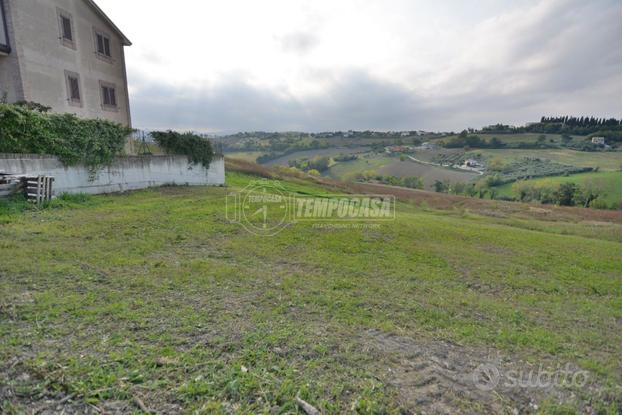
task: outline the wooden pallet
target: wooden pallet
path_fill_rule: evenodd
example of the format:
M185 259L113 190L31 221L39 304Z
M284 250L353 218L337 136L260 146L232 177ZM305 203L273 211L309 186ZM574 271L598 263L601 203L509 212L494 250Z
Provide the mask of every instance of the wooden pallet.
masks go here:
M23 183L20 177L8 175L0 174L0 198L6 198L18 193L23 192Z
M54 181L54 177L44 176L39 176L35 177L25 177L26 191L26 195L28 200L34 203L39 204L52 199L52 186Z

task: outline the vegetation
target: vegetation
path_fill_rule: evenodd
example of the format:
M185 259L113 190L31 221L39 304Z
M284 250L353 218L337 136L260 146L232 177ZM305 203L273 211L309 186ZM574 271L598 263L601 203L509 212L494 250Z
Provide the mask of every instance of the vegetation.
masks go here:
M157 131L150 133L156 142L167 154L186 155L191 163L197 164L201 164L208 169L215 153L209 140L190 132L180 133L169 130L169 131Z
M571 116L558 116L554 117L541 117L540 122L530 124L524 127L517 127L500 124L493 125L482 128L481 132L489 133L508 134L515 134L527 132L550 134L555 134L586 135L594 134L602 136L601 132L605 131L614 132L622 132L622 121L614 118L601 118L590 116L583 116L579 117Z
M111 163L122 151L127 137L132 131L118 124L99 119L80 119L70 114L49 114L31 103L22 105L0 104L0 153L25 153L55 155L66 165L83 164L94 170Z
M539 177L565 175L584 172L593 170L588 167L578 167L565 165L553 162L547 159L535 158L526 158L514 160L505 164L500 160L493 163L493 168L492 172L496 175L498 179L494 185L511 182L518 180Z
M314 170L320 173L324 172L330 167L331 163L331 158L326 156L317 156L310 159L308 158L304 158L292 160L289 160L289 166L294 167L300 170L307 172L311 170Z
M585 206L589 199L588 207L604 209L622 209L622 172L595 172L579 174L527 180L496 187L499 196L528 201L536 201L544 203L561 203L555 197L557 189L563 184L570 183L574 185L575 195L573 199L574 205ZM590 199L589 195L595 196Z
M363 414L413 412L429 408L429 400L416 400L431 390L447 391L434 398L452 413L500 412L533 402L547 408L563 399L566 411L619 411L620 349L611 345L621 344L622 228L615 222L598 229L573 217L555 216L548 220L508 213L491 215L501 204L442 211L400 202L396 220L371 229L319 229L299 223L266 240L225 221L226 195L257 178L228 173L229 189L176 187L147 190L120 196L96 196L85 206L10 214L0 228L3 259L0 263L0 376L6 395L0 406L1 413L21 413L64 400L69 412L139 412L137 400L158 413L303 413L296 402L296 395L327 414L350 412ZM522 394L472 392L444 375L450 370L468 370L492 354L517 366L526 361L552 368L571 362L590 372L590 388L552 391L527 390ZM295 179L284 180L286 190L315 196L335 191ZM436 371L433 359L450 364ZM455 378L466 379L469 373L457 372Z
M376 182L393 186L400 186L408 188L417 189L424 189L424 184L422 179L414 176L400 177L388 175L383 175L377 174L373 172L362 172L357 175L357 180L364 182Z
M583 167L598 168L602 171L616 171L622 168L622 152L585 152L577 151L565 148L557 149L505 149L501 150L497 149L488 149L474 150L466 152L465 157L480 159L488 166L491 161L495 159L499 160L502 164L511 164L528 158L532 159L537 158L560 164L579 167Z

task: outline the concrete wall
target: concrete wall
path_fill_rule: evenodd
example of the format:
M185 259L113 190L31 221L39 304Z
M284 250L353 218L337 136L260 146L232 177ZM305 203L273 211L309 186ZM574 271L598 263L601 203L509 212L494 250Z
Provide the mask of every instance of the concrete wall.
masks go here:
M13 50L8 56L0 57L0 94L3 89L9 90L9 102L20 99L37 102L52 107L54 112L65 112L72 113L84 118L104 118L126 125L131 125L124 53L122 39L85 0L5 0L10 22L9 36ZM79 105L71 104L69 100L65 74L66 71L78 74L82 101ZM59 11L70 15L73 23L74 45L69 45L60 39ZM102 104L100 81L115 85L118 109L105 109ZM110 36L112 59L103 58L96 54L95 29ZM15 63L18 63L23 89L22 93L12 92L16 74Z
M189 185L225 185L225 179L224 158L217 158L210 163L210 168L206 169L201 165L191 165L185 156L120 157L113 165L100 170L93 177L85 166L75 166L65 167L56 157L48 156L26 155L16 155L0 155L0 172L13 174L42 175L53 176L55 180L53 187L55 196L62 193L88 193L93 194L110 193L140 189L168 184Z
M7 55L0 54L0 100L6 98L8 102L16 102L24 99L24 94L18 55L16 49L12 15L12 5L6 0L3 1L8 34L8 39L12 52ZM4 30L1 26L0 30Z

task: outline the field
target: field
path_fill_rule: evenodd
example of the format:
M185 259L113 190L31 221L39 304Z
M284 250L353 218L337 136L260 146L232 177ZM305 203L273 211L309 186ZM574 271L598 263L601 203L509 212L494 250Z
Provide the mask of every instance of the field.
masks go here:
M326 172L326 176L336 179L345 180L354 180L357 173L369 172L371 171L376 172L383 167L399 161L399 159L389 157L385 154L367 153L360 156L358 160L338 163L334 165Z
M560 176L527 180L527 182L538 185L553 186L566 182L573 182L580 185L591 184L602 191L601 197L606 203L611 204L622 201L622 172L597 172L593 173L585 173L566 176ZM513 183L510 183L496 188L500 195L512 196L512 187Z
M545 142L550 144L554 143L558 144L562 142L560 134L549 134L527 133L510 134L488 133L476 133L476 135L489 142L493 138L497 138L508 145L520 143L536 143L541 135L545 135ZM432 142L443 140L447 141L457 137L457 135L448 135L443 137L433 139Z
M622 218L619 213L557 208L540 208L393 189L400 198L396 221L368 228L318 228L310 224L295 224L273 237L257 237L225 219L225 195L257 178L228 172L228 188L165 187L122 195L93 197L39 211L0 210L0 412L139 413L146 410L169 413L303 413L297 396L325 413L530 413L575 413L591 408L613 414L621 409L622 354ZM589 383L582 388L560 385L547 389L501 387L493 392L479 391L469 379L477 365L493 362L503 371L564 365L589 371ZM283 185L291 191L312 194L335 192L338 186L283 177ZM348 191L380 192L383 187L360 184Z
M452 182L467 182L480 176L476 175L478 174L451 169L421 164L410 160L401 161L399 157L391 157L384 154L377 154L369 153L364 156L361 156L359 160L338 163L330 168L326 175L329 177L341 180L354 180L357 173L370 172L386 176L406 177L410 177L414 176L422 179L427 189L431 189L436 180L446 180Z
M227 153L226 156L232 158L240 159L245 161L256 162L256 159L266 153L258 151L250 151L248 152L235 152Z
M557 163L581 167L599 167L600 170L609 171L619 171L622 167L622 152L617 151L613 152L583 152L567 149L552 149L530 150L508 149L479 149L470 151L468 154L480 154L486 158L491 159L498 158L505 161L510 161L526 157L548 159Z
M264 165L271 166L279 166L277 165L287 166L289 161L304 158L311 158L319 156L327 156L334 157L340 154L359 154L368 151L368 148L362 147L331 147L331 148L300 151L292 153L264 163Z
M468 182L481 177L476 173L469 172L452 169L421 164L410 160L401 161L397 158L394 162L379 169L380 174L401 177L416 176L423 180L426 189L432 189L436 181L447 181L452 183L459 182Z

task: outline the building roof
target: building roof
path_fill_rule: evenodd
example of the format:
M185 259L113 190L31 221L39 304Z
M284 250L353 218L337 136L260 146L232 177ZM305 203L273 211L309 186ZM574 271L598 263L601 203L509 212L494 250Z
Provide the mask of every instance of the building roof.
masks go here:
M105 21L110 25L113 29L121 38L124 46L131 46L132 43L121 31L103 11L93 0L85 0L86 3Z

